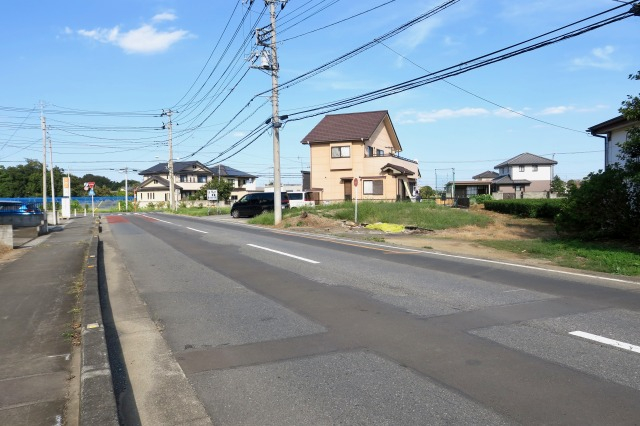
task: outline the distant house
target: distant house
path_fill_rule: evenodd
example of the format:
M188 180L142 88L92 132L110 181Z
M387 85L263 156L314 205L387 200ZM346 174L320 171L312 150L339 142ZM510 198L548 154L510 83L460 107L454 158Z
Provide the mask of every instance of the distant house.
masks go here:
M380 200L396 200L410 198L414 193L420 173L417 162L398 155L402 148L387 110L369 112L327 115L302 139L301 143L310 146L310 157L309 190L319 193L319 201L332 201L353 200L357 194L359 199Z
M447 182L445 190L447 194L447 197L460 198L466 198L477 195L491 194L491 190L492 180L498 176L498 173L491 171L486 171L472 177L473 180L467 181L463 181ZM455 190L455 195L452 194Z
M543 198L550 196L551 184L554 174L554 167L557 163L556 161L528 153L523 153L495 166L494 169L498 169L498 176L492 180L492 196L497 199L522 198Z
M173 162L175 198L176 201L188 200L192 196L204 185L214 179L224 179L232 183L233 187L230 201L235 201L249 190L255 189L255 176L249 174L221 164L209 168L196 160L186 162ZM143 181L136 190L136 201L142 206L152 203L170 203L170 176L167 163L160 163L138 173L143 176Z
M496 199L531 198L546 198L551 196L551 184L554 175L553 168L557 163L556 161L528 153L523 153L495 166L498 172L486 171L473 177L473 181L462 181L448 182L446 186L447 197L452 197L455 188L455 198L468 197L475 195L490 194Z
M605 168L617 163L623 166L624 162L619 156L621 153L620 144L626 141L628 131L631 127L639 125L640 123L629 121L621 115L591 127L586 130L594 136L599 136L604 138L604 162Z

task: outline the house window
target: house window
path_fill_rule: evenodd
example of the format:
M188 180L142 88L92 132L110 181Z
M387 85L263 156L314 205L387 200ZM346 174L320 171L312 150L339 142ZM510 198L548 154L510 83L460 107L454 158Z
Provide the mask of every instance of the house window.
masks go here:
M207 176L205 175L199 175L198 178L198 183L206 183L207 181Z
M158 180L156 179L154 179L153 182L153 184L158 184Z
M533 165L532 167L532 171L535 172L539 171L538 170L538 166L537 165Z
M372 146L367 146L365 147L366 151L366 156L371 157L375 156L374 155L374 150Z
M227 182L231 184L233 186L235 186L235 180L233 179L227 179Z
M350 157L350 147L348 146L340 146L338 147L332 147L331 150L331 154L332 158L346 158Z
M524 165L520 165L519 168L519 172L523 172L525 171L525 167Z
M183 182L187 182L187 176L185 175L179 175L179 181L185 183Z
M147 199L153 200L154 198L155 200L155 193L151 192L148 192L147 195Z
M471 186L467 187L466 195L468 196L473 195L477 195L478 193L478 187L476 186Z
M363 180L363 193L366 195L383 195L383 180Z
M377 152L377 154L375 155L380 156L384 156L384 150L380 149L378 149Z

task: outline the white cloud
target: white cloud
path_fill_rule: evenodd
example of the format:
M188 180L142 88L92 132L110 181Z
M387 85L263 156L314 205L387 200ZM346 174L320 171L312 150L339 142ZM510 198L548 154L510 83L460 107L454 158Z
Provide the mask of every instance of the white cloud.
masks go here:
M150 24L143 24L138 28L122 32L119 25L112 28L98 28L89 30L81 29L76 32L79 35L102 43L115 45L123 49L126 53L135 54L151 54L164 52L177 42L192 36L187 30L175 30L163 31ZM160 14L155 15L152 20L156 22L171 21L177 19L174 14L169 12L165 12ZM71 28L66 27L64 31L66 35L72 32Z
M480 116L490 114L490 112L483 108L474 108L466 107L457 110L449 109L443 109L423 112L417 111L406 111L399 114L399 119L398 121L404 124L419 123L427 123L434 122L445 119L452 119L466 117Z
M622 68L622 64L616 62L612 56L616 49L611 44L603 47L595 48L591 51L592 55L573 59L572 63L575 67L582 68L596 68L614 70L618 70Z
M156 14L152 19L152 21L156 22L169 21L173 21L177 19L177 17L174 13L170 12L164 12L162 13Z
M442 25L442 21L437 18L431 18L413 26L402 34L395 45L404 49L405 50L412 50L422 44L436 28Z
M540 115L557 115L567 113L567 112L575 110L575 108L571 106L551 106L553 107L548 107L542 110L539 114Z
M522 111L518 111L514 109L510 108L508 109L501 108L493 111L493 115L504 118L517 118L521 117L525 113Z

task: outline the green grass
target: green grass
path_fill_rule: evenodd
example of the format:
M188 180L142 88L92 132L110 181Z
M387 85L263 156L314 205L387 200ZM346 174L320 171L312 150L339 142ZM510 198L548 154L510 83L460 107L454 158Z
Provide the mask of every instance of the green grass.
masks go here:
M572 268L631 276L640 275L640 250L622 245L611 243L582 242L575 240L538 240L508 240L492 241L488 240L478 241L479 244L498 249L526 255L530 257L549 260L557 265Z
M437 230L473 225L481 227L487 226L493 221L486 216L466 210L457 209L426 203L416 203L402 202L398 203L380 202L358 202L358 223L365 223L370 224L379 222L386 223L391 223L428 229ZM355 221L355 204L347 202L321 206L317 206L307 212L334 219ZM300 214L295 212L285 212L285 216Z

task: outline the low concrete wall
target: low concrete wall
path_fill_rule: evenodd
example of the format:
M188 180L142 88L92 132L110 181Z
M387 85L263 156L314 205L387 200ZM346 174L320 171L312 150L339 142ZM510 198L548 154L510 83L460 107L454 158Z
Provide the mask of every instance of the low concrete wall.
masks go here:
M0 225L11 225L15 228L22 227L35 227L40 226L44 218L44 214L22 215L12 215L4 215L0 216Z
M12 225L0 225L0 248L6 248L13 249L13 229Z

